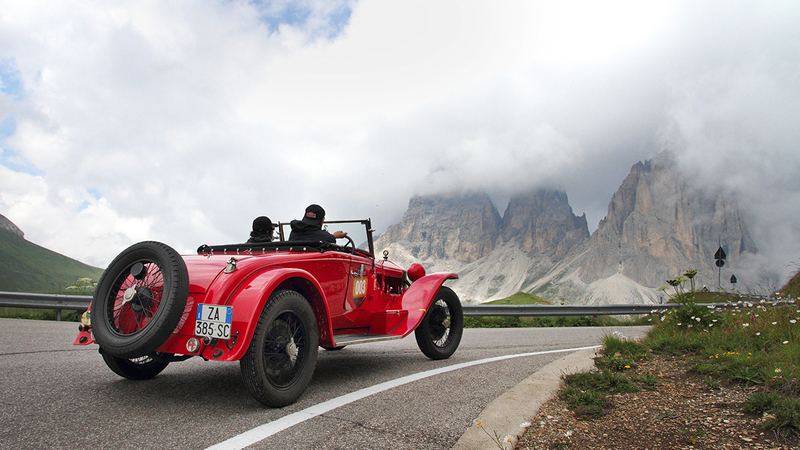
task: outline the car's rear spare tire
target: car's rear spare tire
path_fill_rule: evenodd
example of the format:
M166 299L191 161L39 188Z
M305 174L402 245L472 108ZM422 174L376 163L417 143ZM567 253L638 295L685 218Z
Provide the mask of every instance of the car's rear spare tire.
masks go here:
M175 329L183 315L188 295L188 273L184 261L176 251L163 243L148 241L134 244L116 257L103 274L97 286L92 303L92 329L95 339L106 354L125 359L137 358L151 354L166 340Z

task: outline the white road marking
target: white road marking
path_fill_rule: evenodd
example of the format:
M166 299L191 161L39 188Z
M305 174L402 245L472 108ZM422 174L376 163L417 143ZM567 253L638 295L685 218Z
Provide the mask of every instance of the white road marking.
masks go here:
M209 447L205 450L239 450L256 443L293 426L326 413L337 408L378 393L409 383L437 375L477 365L505 360L522 357L567 352L572 352L600 347L599 345L575 348L534 352L501 356L466 362L410 375L362 389L321 403L257 427L215 445Z

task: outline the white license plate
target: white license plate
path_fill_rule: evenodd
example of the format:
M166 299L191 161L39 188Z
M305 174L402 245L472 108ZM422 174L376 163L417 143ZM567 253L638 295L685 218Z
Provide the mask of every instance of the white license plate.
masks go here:
M195 332L195 336L204 336L213 338L226 339L230 338L232 319L232 306L226 306L203 304L198 304L196 317Z

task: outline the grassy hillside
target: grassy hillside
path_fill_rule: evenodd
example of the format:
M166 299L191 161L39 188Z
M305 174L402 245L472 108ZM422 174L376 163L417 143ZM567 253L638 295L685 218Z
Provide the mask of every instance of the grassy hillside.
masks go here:
M489 302L486 304L501 305L527 305L536 304L549 305L553 303L541 297L528 293L519 292L509 297Z
M97 281L102 273L103 269L92 267L27 241L23 238L7 230L0 228L0 291L23 292L57 293L84 277Z
M791 278L786 285L782 287L780 291L781 295L786 296L790 296L794 298L800 298L800 269Z

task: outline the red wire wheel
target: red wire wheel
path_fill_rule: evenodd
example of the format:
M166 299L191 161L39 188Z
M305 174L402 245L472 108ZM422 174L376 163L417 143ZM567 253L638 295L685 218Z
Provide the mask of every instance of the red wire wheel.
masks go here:
M103 274L95 291L92 303L92 329L95 339L103 352L121 358L136 358L151 354L168 338L178 325L183 314L188 296L188 273L184 261L174 249L162 243L148 241L134 244L116 257Z

